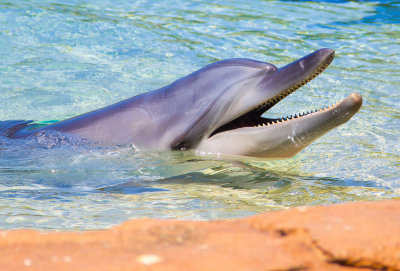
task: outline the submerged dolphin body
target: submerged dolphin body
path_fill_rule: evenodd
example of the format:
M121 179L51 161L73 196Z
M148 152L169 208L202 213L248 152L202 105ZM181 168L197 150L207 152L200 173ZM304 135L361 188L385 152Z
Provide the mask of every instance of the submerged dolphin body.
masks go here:
M281 68L268 63L245 59L229 59L213 63L160 89L139 95L120 102L73 118L35 129L28 126L22 129L9 129L8 136L12 138L22 138L44 130L53 130L71 134L104 144L133 144L139 147L156 150L170 150L193 149L206 153L248 156L267 158L284 158L293 156L316 139L341 124L349 120L361 107L362 99L358 93L353 93L336 105L313 112L280 119L269 119L261 116L284 98L317 76L330 64L334 57L334 51L330 49L321 49Z

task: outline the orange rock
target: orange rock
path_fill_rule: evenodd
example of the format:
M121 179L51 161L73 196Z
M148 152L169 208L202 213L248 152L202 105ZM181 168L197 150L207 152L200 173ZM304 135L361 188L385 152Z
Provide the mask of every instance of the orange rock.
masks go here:
M400 200L367 203L351 203L331 206L305 207L282 211L267 213L243 219L205 222L144 219L128 221L109 230L80 232L42 232L31 230L0 231L0 270L136 270L377 270L400 270Z

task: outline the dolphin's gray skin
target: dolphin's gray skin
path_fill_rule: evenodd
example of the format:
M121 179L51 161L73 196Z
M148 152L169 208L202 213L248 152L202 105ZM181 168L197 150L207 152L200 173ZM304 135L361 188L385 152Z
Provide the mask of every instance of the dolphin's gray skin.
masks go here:
M334 51L330 49L321 49L281 68L268 63L245 59L228 59L211 64L160 89L139 95L101 109L36 129L29 129L29 125L22 129L9 129L8 136L14 138L22 138L44 130L53 130L71 134L104 144L133 144L139 147L156 150L196 149L201 153L206 153L249 156L267 158L284 158L293 156L316 139L335 127L348 121L361 107L362 99L358 93L353 93L339 103L328 108L314 112L281 119L268 119L260 116L287 96L317 76L330 64L334 57Z

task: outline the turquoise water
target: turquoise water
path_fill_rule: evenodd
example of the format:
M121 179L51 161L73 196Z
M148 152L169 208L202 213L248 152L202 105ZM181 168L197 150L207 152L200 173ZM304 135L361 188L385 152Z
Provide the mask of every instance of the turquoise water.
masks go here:
M247 161L243 164L218 161L197 157L192 153L145 153L128 146L96 147L86 145L67 136L44 136L23 140L13 140L0 136L0 228L79 229L107 228L130 218L150 217L185 219L212 219L238 217L294 206L328 204L341 202L400 198L399 164L400 160L400 4L395 1L319 1L168 1L3 1L0 6L0 130L10 124L9 120L26 120L47 121L65 119L165 85L213 61L235 57L253 58L282 66L319 48L328 47L336 50L336 59L323 74L287 98L271 113L279 116L300 112L336 102L355 90L363 95L364 105L358 114L346 124L328 133L293 158L279 161Z

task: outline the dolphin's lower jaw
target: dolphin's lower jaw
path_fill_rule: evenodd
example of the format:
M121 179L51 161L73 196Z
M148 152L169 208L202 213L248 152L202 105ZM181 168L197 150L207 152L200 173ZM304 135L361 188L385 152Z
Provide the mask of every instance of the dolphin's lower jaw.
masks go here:
M220 132L201 142L197 149L200 154L224 154L276 159L292 157L311 143L332 129L346 122L358 111L362 104L362 98L360 94L356 93L352 93L342 101L334 105L322 109L280 119L270 120L266 123L260 124L253 127L244 127Z

